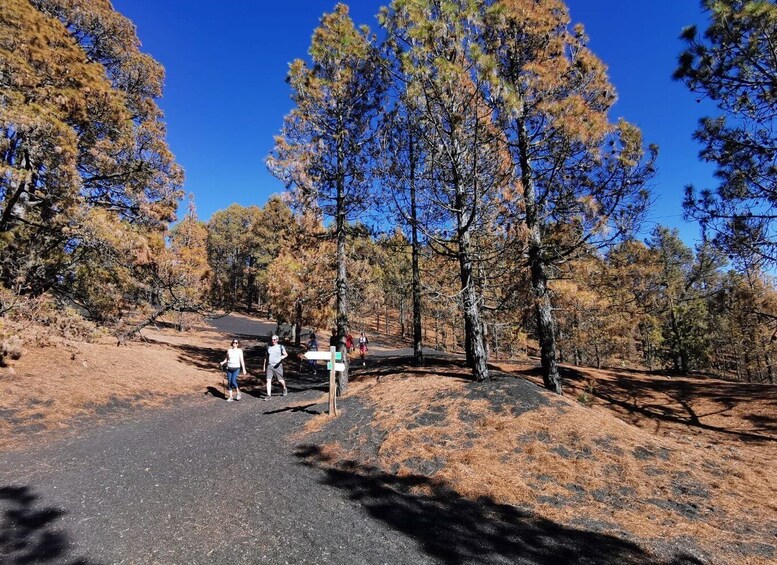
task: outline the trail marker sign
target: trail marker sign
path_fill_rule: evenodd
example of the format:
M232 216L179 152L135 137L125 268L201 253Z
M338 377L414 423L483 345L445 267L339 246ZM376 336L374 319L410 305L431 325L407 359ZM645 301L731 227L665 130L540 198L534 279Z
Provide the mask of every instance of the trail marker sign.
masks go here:
M332 353L329 351L306 351L303 355L306 359L311 360L322 360L331 361L332 357ZM335 352L334 357L336 361L340 361L342 358L342 352Z

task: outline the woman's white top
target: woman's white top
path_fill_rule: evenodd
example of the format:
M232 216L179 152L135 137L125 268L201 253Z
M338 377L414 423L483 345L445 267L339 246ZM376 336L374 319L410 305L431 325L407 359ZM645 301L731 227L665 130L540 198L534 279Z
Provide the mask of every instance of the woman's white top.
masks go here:
M227 356L228 360L227 367L232 369L241 367L242 350L239 348L231 348L227 350Z

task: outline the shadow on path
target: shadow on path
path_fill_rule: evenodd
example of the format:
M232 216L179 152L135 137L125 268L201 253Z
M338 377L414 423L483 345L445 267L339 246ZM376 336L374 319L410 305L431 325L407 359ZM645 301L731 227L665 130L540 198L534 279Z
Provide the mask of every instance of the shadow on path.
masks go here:
M224 391L224 388L218 389L212 386L208 386L204 394L209 394L214 397L219 399L226 400L226 395Z
M425 364L419 367L414 365L412 356L391 355L385 352L379 357L375 356L367 359L366 365L362 365L358 359L352 359L350 365L350 377L352 381L374 378L379 382L384 376L393 377L398 373L405 373L409 376L420 377L431 375L454 378L466 381L472 381L471 374L464 361L453 357L435 356L427 355Z
M285 406L276 410L272 410L264 412L266 414L275 414L288 412L291 413L296 413L300 412L312 415L319 415L325 413L325 409L319 410L312 409L312 407L320 405L317 403L310 403L310 404L298 406Z
M462 497L445 485L421 475L398 476L351 461L337 463L322 453L318 446L302 445L297 448L296 454L304 465L325 471L324 483L344 491L350 499L359 503L371 516L416 541L426 554L449 564L481 564L516 563L542 565L597 563L608 564L690 565L702 563L691 555L676 555L667 561L651 555L634 543L611 535L564 526L512 506L497 503L485 497L473 501ZM413 492L421 487L425 494Z
M56 522L65 514L63 510L51 507L45 508L39 504L38 497L29 486L0 486L0 509L2 513L0 520L0 562L11 565L47 563L68 563L72 565L95 565L83 559L69 560L68 556L70 543L67 534L57 527Z

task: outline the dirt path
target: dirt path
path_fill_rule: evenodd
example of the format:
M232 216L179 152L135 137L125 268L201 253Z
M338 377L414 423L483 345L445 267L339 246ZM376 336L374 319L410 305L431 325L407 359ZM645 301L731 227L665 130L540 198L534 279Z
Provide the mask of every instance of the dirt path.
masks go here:
M288 435L300 429L312 416L326 411L323 378L289 381L290 394L267 402L259 399L260 386L245 390L242 402L225 403L217 390L195 398L179 398L162 410L140 411L128 419L89 428L83 433L36 450L32 445L0 457L0 563L378 563L431 563L398 532L380 531L359 504L348 500L334 487L325 485L324 472L302 464ZM274 324L229 316L213 323L217 330L250 338L262 338L274 329Z
M411 537L387 527L330 481L325 470L309 464L289 437L314 416L327 410L324 375L289 378L289 396L262 401L260 383L245 388L242 402L226 403L214 386L208 395L173 399L161 410L140 410L127 418L94 426L79 434L38 448L31 445L0 456L0 563L165 563L356 563L435 563ZM276 325L236 315L213 321L216 330L245 338L247 347L257 360L264 340Z

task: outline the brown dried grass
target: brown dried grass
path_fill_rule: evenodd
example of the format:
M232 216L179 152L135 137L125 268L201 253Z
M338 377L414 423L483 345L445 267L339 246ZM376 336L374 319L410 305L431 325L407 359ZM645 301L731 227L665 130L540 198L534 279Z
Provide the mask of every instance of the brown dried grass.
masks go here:
M374 424L387 434L379 450L379 466L405 474L417 473L417 460L444 462L432 478L435 483L445 483L467 498L487 497L499 503L526 506L547 518L566 525L581 516L623 529L644 540L655 541L687 536L706 550L735 562L766 562L730 552L737 544L769 542L777 525L777 478L774 462L776 434L773 426L765 430L763 423L777 401L774 389L744 387L733 397L709 389L720 386L725 391L730 383L688 380L681 385L686 395L681 403L662 400L666 388L660 378L642 373L629 375L629 386L641 385L638 402L666 403L661 412L669 420L658 422L649 410L635 415L611 400L618 391L619 374L594 376L611 382L607 393L587 408L574 401L576 386L563 399L539 390L552 404L514 417L508 404L496 410L489 401L465 400L466 372L462 369L460 378L415 374L411 369L393 376L353 384L352 394L369 398L376 412ZM693 429L678 415L696 408L705 427ZM446 417L428 425L413 423L417 414L431 411ZM721 418L717 403L727 405L726 428L717 429ZM705 387L707 394L693 397L694 387ZM583 384L590 373L579 378Z
M170 398L184 394L201 394L210 386L220 391L223 376L216 366L225 347L224 336L201 326L194 333L183 333L170 329L146 329L143 333L148 341L137 341L117 348L115 338L105 337L95 344L57 339L45 346L27 345L21 358L8 367L0 369L0 443L0 449L12 449L33 437L37 442L52 437L51 430L76 430L97 413L104 417L118 416L135 407L154 407L162 405ZM193 354L203 358L195 360L182 353L181 345L191 346Z

